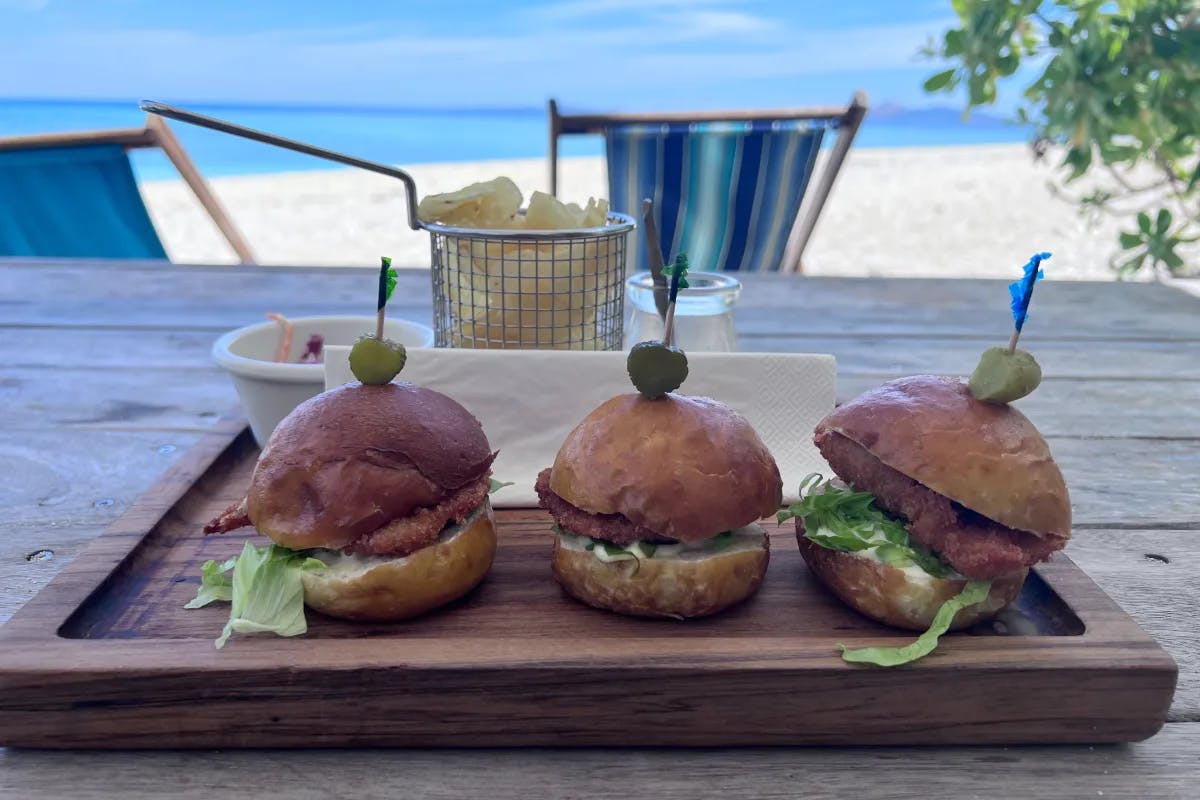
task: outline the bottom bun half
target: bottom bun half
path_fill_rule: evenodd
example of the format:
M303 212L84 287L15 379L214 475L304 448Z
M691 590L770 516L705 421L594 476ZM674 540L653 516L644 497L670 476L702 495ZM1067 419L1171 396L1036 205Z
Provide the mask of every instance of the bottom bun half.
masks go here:
M890 566L869 558L827 548L814 543L798 530L797 538L800 551L811 572L837 597L863 615L890 626L919 631L927 631L942 603L962 592L966 579L943 579ZM1028 569L993 580L989 595L984 602L966 608L957 613L950 630L965 628L993 617L1020 594Z
M590 552L565 546L562 535L556 537L552 563L554 575L565 591L580 601L597 608L634 616L681 619L708 616L741 602L755 593L762 584L769 560L768 538L760 527L761 545L689 558L648 558L635 561L602 562Z
M496 551L497 541L492 510L487 500L465 524L448 531L435 543L402 558L388 559L377 557L342 557L330 562L326 569L302 573L306 605L329 616L361 621L394 621L416 616L460 598L481 582L490 568Z

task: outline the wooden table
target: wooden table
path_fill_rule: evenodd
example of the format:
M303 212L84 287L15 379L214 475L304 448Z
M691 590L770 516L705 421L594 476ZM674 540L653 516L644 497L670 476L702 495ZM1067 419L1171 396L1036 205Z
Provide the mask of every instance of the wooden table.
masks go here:
M798 749L671 751L443 751L70 753L0 750L0 796L35 798L261 796L285 790L291 797L409 796L792 797L1179 797L1200 797L1200 531L1200 300L1161 285L1046 282L1040 287L1024 342L1038 357L1048 377L1022 407L1046 434L1071 486L1077 524L1069 555L1171 652L1181 671L1167 727L1148 742L1117 747ZM260 319L268 309L291 315L370 312L375 274L369 270L179 267L159 263L0 262L0 323L6 358L0 381L5 416L0 435L0 623L12 615L236 401L230 382L211 363L209 348L219 332ZM822 279L750 275L737 314L742 349L832 352L839 361L839 394L846 398L893 376L918 372L969 373L982 349L1008 338L1007 292L997 281ZM427 272L402 272L391 313L428 321L431 296Z

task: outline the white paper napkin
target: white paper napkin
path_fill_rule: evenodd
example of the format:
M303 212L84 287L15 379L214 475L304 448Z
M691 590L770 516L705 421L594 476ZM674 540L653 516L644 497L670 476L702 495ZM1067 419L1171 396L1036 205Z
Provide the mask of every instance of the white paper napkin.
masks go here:
M529 507L538 503L533 488L538 472L551 464L566 434L593 409L614 395L634 391L626 372L626 352L583 352L516 350L423 349L410 349L401 379L441 391L457 400L480 420L493 448L500 450L492 471L496 479L515 483L492 496L494 506ZM828 470L812 441L812 429L834 407L836 365L832 355L757 353L696 353L688 353L689 375L682 389L684 394L713 396L747 417L774 456L783 476L785 500L794 502L799 481L810 472ZM349 347L327 346L324 352L327 389L353 381L348 362Z

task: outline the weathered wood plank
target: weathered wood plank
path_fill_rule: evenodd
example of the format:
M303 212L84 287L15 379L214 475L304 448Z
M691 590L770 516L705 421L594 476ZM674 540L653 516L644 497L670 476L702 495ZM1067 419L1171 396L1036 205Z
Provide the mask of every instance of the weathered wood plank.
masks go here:
M61 528L41 526L5 531L5 544L0 547L0 625L7 621L15 612L53 579L62 569L69 565L90 542L98 536L102 528L84 526Z
M1070 489L1075 522L1080 526L1105 525L1159 527L1196 527L1198 522L1197 501L1200 497L1200 489L1193 477L1200 474L1200 440L1076 439L1050 439L1050 446Z
M0 383L0 401L5 404L7 430L58 431L68 437L80 429L147 431L202 431L208 429L216 418L239 402L229 376L214 365L182 371L172 368L137 366L119 369L104 369L65 367L23 367L8 369Z
M1134 745L1086 747L815 748L603 749L394 750L135 752L104 753L0 750L0 795L27 800L147 800L168 794L178 800L209 800L217 796L268 797L282 792L295 799L417 797L444 800L485 795L490 798L571 797L624 800L632 796L679 800L746 798L772 800L888 797L899 800L951 797L984 800L1092 798L1103 800L1193 800L1200 777L1200 724L1170 724L1154 738Z
M1044 436L1051 438L1099 438L1118 437L1148 439L1186 439L1200 436L1200 381L1129 381L1098 379L1083 380L1046 378L1034 393L1014 404L1035 423ZM865 377L843 374L839 371L837 393L839 403L849 400L895 376Z
M372 269L206 268L153 268L126 269L62 267L51 263L40 268L0 266L0 323L11 325L86 325L165 329L232 328L260 318L267 309L294 315L317 313L361 313L363 297L371 297ZM764 333L785 330L801 333L915 333L925 336L960 334L1003 337L1010 326L1004 282L902 279L873 280L759 275L749 277L738 309L739 331ZM1199 300L1175 289L1155 284L1048 282L1038 292L1037 324L1031 323L1028 335L1049 339L1129 339L1200 340ZM398 314L427 318L431 294L427 271L402 271L395 304ZM104 273L127 275L127 281L103 281ZM77 288L86 282L92 284L84 295Z
M1171 713L1172 720L1200 723L1200 626L1179 621L1200 619L1200 531L1085 530L1077 532L1068 546L1069 555L1115 601L1170 653L1179 667L1179 677Z
M808 352L833 354L837 360L839 377L884 378L921 373L970 375L984 349L998 344L993 336L954 336L924 338L899 334L829 336L823 335L769 333L742 335L738 345L744 352ZM1022 339L1022 346L1034 353L1042 367L1046 380L1194 380L1200 378L1200 361L1189 347L1156 341L1117 341L1098 343L1054 340L1031 335Z
M201 431L238 401L229 377L214 366L183 369L139 365L122 368L18 367L8 369L0 380L0 401L5 404L7 430L46 430L51 427L67 436L79 429ZM1200 381L1129 381L1098 379L1083 380L1047 378L1037 392L1017 404L1047 437L1097 437L1186 438L1200 435ZM901 374L863 377L839 370L838 397L843 401Z
M0 460L13 465L14 480L0 488L8 516L0 525L2 531L43 525L74 526L88 520L109 518L113 509L132 502L177 455L200 436L201 429L93 429L83 426L71 429L31 430L0 430ZM1069 483L1077 526L1108 525L1175 527L1200 524L1200 485L1193 479L1200 474L1200 440L1105 438L1050 438L1051 448ZM93 504L110 498L114 505L97 510ZM784 480L798 482L802 476L786 475Z
M200 432L172 431L118 431L83 430L1 431L0 436L0 463L5 467L5 479L0 482L0 507L5 508L0 527L8 537L29 532L93 526L98 530L117 518L168 467L202 436Z
M262 320L265 312L274 311L288 315L370 313L377 271L368 269L303 270L267 268L168 268L111 269L102 264L87 269L47 266L40 269L0 268L0 324L42 327L108 326L123 329L154 329L167 330L228 329ZM428 271L402 271L393 303L389 306L401 316L420 311L421 318L428 318L431 305L431 291ZM122 275L121 280L105 280L110 273Z
M72 363L90 370L129 369L170 369L183 371L212 368L211 347L224 328L133 333L123 329L78 330L74 329L0 327L0 338L10 355L6 370L58 368L68 353ZM776 332L742 335L739 348L746 352L805 352L834 354L841 377L880 378L925 372L940 374L969 374L983 349L996 344L996 338L983 336L923 337L892 335L854 335L836 336ZM1107 380L1200 380L1200 361L1190 347L1179 347L1157 341L1116 341L1094 344L1043 339L1030 335L1024 343L1035 352L1048 380L1102 379ZM428 324L428 312L419 319Z

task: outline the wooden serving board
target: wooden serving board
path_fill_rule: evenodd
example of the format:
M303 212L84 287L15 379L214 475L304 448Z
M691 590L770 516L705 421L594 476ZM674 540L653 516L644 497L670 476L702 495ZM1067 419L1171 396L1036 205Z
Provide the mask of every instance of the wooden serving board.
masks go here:
M182 607L196 592L200 563L238 553L244 534L203 537L200 525L244 493L257 452L241 418L224 421L0 631L0 744L9 746L115 748L405 746L902 744L994 744L1133 741L1152 736L1164 722L1177 677L1173 660L1064 555L1037 569L1000 627L947 636L932 657L894 670L843 663L835 646L891 643L909 636L877 626L832 600L807 574L790 529L771 526L772 557L765 585L748 603L712 618L682 622L631 619L590 609L562 595L550 572L551 522L541 510L499 511L500 549L489 578L463 601L417 620L395 624L352 624L310 614L305 637L237 636L220 652L212 645L228 614L224 603L189 612Z

